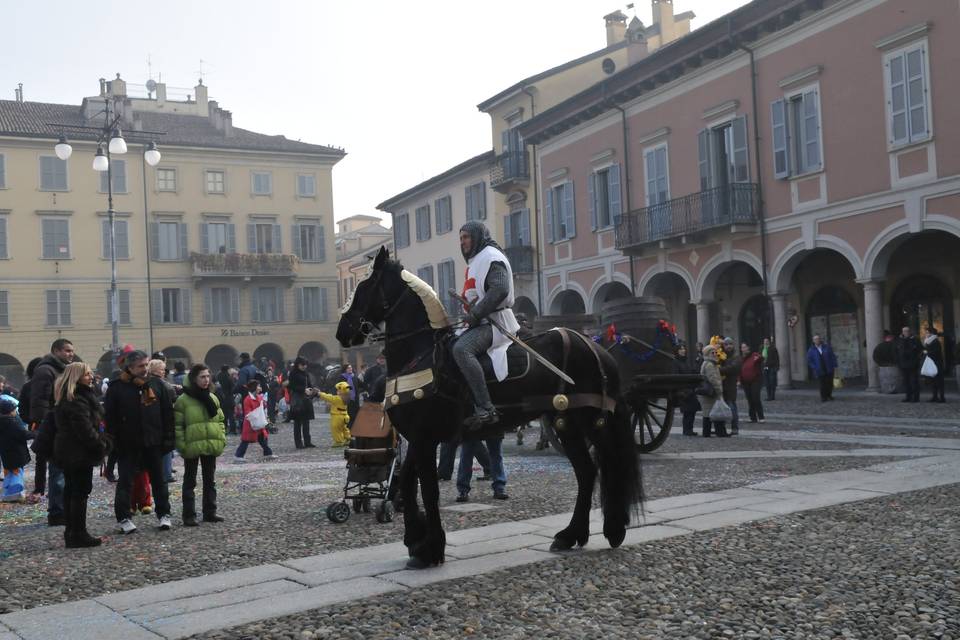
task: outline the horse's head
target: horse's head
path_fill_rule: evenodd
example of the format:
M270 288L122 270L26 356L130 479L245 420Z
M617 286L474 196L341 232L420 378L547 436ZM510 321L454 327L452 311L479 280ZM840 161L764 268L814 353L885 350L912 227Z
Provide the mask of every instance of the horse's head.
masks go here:
M388 307L383 285L383 280L389 269L389 251L382 245L376 256L371 262L366 272L357 282L353 292L341 310L341 316L338 326L336 337L341 346L346 348L363 344L370 332L383 321Z

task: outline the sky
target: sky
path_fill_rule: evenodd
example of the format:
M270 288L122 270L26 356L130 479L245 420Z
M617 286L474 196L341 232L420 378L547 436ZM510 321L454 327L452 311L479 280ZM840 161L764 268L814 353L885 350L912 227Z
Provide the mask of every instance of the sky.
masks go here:
M0 69L0 98L13 99L17 84L23 82L25 100L73 104L99 92L98 78L112 79L118 71L127 82L144 84L151 75L173 87L193 88L201 72L211 98L233 113L233 125L254 131L344 148L348 155L335 167L333 177L335 219L357 214L378 214L375 205L493 146L489 116L478 111L475 105L522 79L606 46L603 16L619 8L632 18L634 11L618 0L488 0L484 2L460 0L371 0L366 3L323 0L224 1L174 0L147 3L104 0L94 5L67 0L5 3L6 44ZM675 0L675 12L695 11L694 29L744 4L747 0ZM651 22L649 0L636 0L636 15L648 26Z

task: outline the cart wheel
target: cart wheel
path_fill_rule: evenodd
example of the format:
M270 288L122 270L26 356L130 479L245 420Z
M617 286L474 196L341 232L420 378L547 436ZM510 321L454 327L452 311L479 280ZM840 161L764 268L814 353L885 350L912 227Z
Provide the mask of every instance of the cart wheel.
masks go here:
M383 500L376 510L376 518L378 523L388 523L393 521L394 515L394 505L388 500Z
M545 434L550 444L558 454L564 455L565 451L559 437L554 428L551 421L545 416L540 417L540 423L543 434Z
M644 400L634 408L631 417L637 450L641 453L649 453L660 447L669 435L676 407L676 403L670 395L664 398L649 398Z
M348 506L346 502L339 501L330 504L327 508L326 512L328 517L333 523L338 524L346 522L350 516L350 506Z
M370 511L370 500L369 498L365 498L361 500L361 511L364 513L369 513Z

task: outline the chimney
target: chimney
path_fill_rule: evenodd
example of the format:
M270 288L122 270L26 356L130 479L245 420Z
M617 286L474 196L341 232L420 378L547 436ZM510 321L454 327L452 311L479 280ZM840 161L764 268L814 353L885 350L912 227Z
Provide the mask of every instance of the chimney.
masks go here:
M232 137L232 112L225 110L221 110L221 115L223 122L223 129L225 137Z
M115 97L124 97L127 95L126 82L122 80L118 72L115 79L108 83L108 90L109 94Z
M100 87L100 91L99 95L104 98L107 94L107 89L106 85L107 85L105 78L101 78L99 79Z
M23 88L23 83L18 83L18 87L15 90L16 101L21 103L24 101Z
M158 107L162 107L165 105L166 97L166 84L162 82L157 82L156 87L156 102Z
M672 25L674 12L672 0L652 0L652 9L653 23L663 25Z
M133 127L134 121L134 111L131 99L124 97L123 99L116 102L115 106L122 115L123 126L128 129Z
M627 28L626 35L626 39L628 43L628 60L627 64L630 65L647 56L649 52L648 45L645 33L645 28L642 22L636 17L634 17Z
M618 9L616 11L604 16L606 27L606 42L608 47L618 43L624 40L626 34L627 16Z
M208 103L208 114L211 124L220 132L223 128L223 120L221 110L218 105L218 102L214 100L210 100Z
M195 92L196 102L198 106L198 112L201 114L207 110L208 96L208 89L203 83L202 79L200 79L195 87Z

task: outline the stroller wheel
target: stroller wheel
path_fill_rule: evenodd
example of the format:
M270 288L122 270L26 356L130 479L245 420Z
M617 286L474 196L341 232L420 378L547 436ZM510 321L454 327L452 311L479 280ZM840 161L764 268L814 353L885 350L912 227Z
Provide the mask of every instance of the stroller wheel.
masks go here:
M393 503L388 500L383 500L378 507L376 511L376 518L379 523L388 523L393 521L394 513L394 508Z
M326 513L328 517L333 523L340 524L346 522L350 516L350 507L345 502L340 501L329 504L327 508Z

